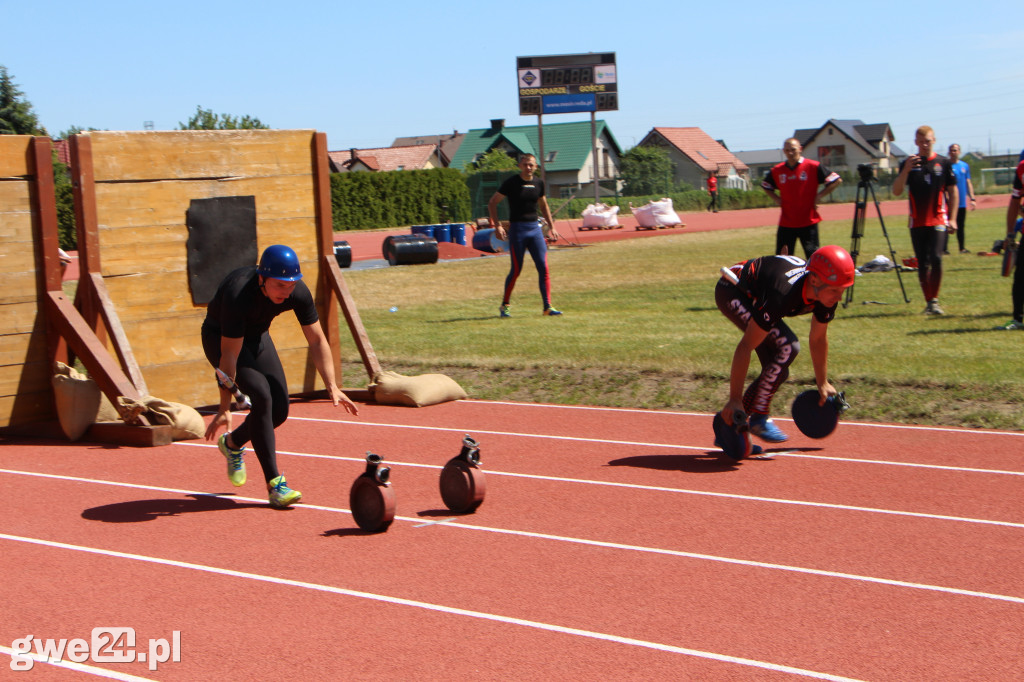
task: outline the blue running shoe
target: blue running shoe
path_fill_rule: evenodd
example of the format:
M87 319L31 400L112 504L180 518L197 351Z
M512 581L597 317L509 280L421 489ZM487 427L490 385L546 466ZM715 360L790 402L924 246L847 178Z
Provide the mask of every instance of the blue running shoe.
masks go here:
M775 424L773 420L766 415L756 414L751 414L749 418L749 429L752 434L765 441L772 443L780 443L788 440L788 436L779 429Z
M499 318L510 318L511 316L510 309L508 304L502 304L499 310Z
M544 310L542 314L545 316L561 316L562 312L550 307Z

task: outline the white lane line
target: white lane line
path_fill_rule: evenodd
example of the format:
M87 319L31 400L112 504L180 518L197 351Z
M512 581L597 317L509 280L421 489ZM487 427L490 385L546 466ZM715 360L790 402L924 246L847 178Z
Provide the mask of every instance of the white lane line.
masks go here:
M585 442L602 444L712 452L720 450L717 446L692 446L669 443L659 443L639 441L625 441L543 434L427 426L374 422L338 420L302 417L289 417L289 421L305 421L352 426L360 426L448 432L466 434L466 433L528 438ZM1013 471L901 462L884 460L879 460L800 454L793 451L777 452L768 455L824 460L838 462L914 467L919 468L962 472L1020 476L1024 476L1024 471ZM180 442L180 444L198 445L197 444Z
M670 410L642 410L638 408L603 408L578 404L556 404L548 402L512 402L501 400L482 400L464 399L459 402L474 402L478 404L505 404L512 407L521 408L554 408L562 410L582 410L590 412L616 412L639 413L645 415L665 415L671 417L705 417L710 419L713 415L700 412L674 412ZM911 431L937 431L949 433L969 433L973 435L992 435L1024 437L1024 431L986 431L979 429L958 428L951 426L926 426L911 424L879 424L872 422L850 422L844 421L842 426L861 426L869 428L888 429L897 429ZM777 421L793 423L793 420L785 417L772 417Z
M500 476L555 482L620 488L654 492L663 492L778 504L790 505L888 515L1018 528L1024 528L1024 523L896 510L830 503L788 499L689 489L595 480L500 471L484 469L487 475ZM281 450L276 454L300 457L341 461L364 462L364 458L304 453ZM417 468L442 469L437 465L408 462L388 459L389 465L403 466ZM181 442L176 445L206 448L215 448L215 446L198 443Z
M192 563L12 535L0 533L0 539L142 562L281 585L433 611L452 615L484 620L573 636L604 641L761 669L838 682L857 682L850 678L757 660L725 655L621 636L466 609L313 583L282 578Z
M12 656L17 655L26 658L31 658L34 662L47 664L57 667L90 674L97 677L118 680L122 682L157 682L152 679L109 670L81 663L61 660L57 661L34 652L28 653L15 652L12 648L0 644L0 654ZM15 665L12 658L11 666Z
M496 528L465 523L465 517L454 523L424 523L422 518L396 516L394 520L423 525L435 525L534 539L538 539L612 549L710 561L762 569L787 571L796 573L937 592L961 596L976 597L1024 604L1024 598L868 576L749 560L739 559L660 548L656 548L519 530ZM188 495L208 497L220 497L238 502L261 503L264 499L175 489L131 484L59 475L41 474L0 469L0 473L22 474L31 476L128 488L135 488ZM335 513L352 514L349 509L307 504L303 503L294 508Z

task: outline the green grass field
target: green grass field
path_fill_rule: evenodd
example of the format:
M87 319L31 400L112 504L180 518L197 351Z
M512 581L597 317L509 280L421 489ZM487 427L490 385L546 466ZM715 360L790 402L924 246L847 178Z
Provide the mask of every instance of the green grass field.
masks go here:
M456 378L473 398L701 411L717 411L727 396L726 376L739 333L718 311L712 296L719 266L772 252L775 227L635 239L556 249L549 253L554 305L565 312L564 318L542 318L535 271L528 258L512 301L513 319L502 320L496 316L509 259L502 257L348 272L346 278L382 366L407 374L441 372ZM841 306L829 332L831 378L853 405L848 418L911 423L1024 429L1024 384L1018 366L1024 333L991 330L1009 318L1011 279L1000 277L1001 258L955 254L945 257L941 302L948 315L927 318L915 271L901 274L910 303L904 303L895 271L858 276L850 306ZM806 346L791 368L790 380L776 398L774 413L785 414L795 393L813 386L813 373L806 344L809 316L788 320ZM969 214L967 246L973 251L988 250L1004 233L1004 210L990 209ZM890 251L876 217L867 221L858 264ZM361 386L366 382L355 348L343 328L346 386ZM898 259L913 255L904 217L897 224L885 223ZM851 246L851 222L822 223L821 242Z

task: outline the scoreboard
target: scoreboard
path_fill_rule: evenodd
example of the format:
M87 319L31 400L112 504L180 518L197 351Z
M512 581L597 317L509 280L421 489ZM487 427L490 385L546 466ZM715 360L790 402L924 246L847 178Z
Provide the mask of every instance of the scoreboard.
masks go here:
M517 72L520 115L536 115L558 113L613 111L618 109L615 53L587 53L582 54L517 57Z

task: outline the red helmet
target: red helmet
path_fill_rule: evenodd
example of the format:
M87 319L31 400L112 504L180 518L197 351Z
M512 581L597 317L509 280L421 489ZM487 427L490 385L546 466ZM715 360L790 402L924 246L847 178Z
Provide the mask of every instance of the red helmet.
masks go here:
M826 286L837 286L845 288L850 286L854 283L855 273L855 268L853 260L849 253L840 246L832 245L826 245L814 251L807 262L806 270L815 273L824 281Z

